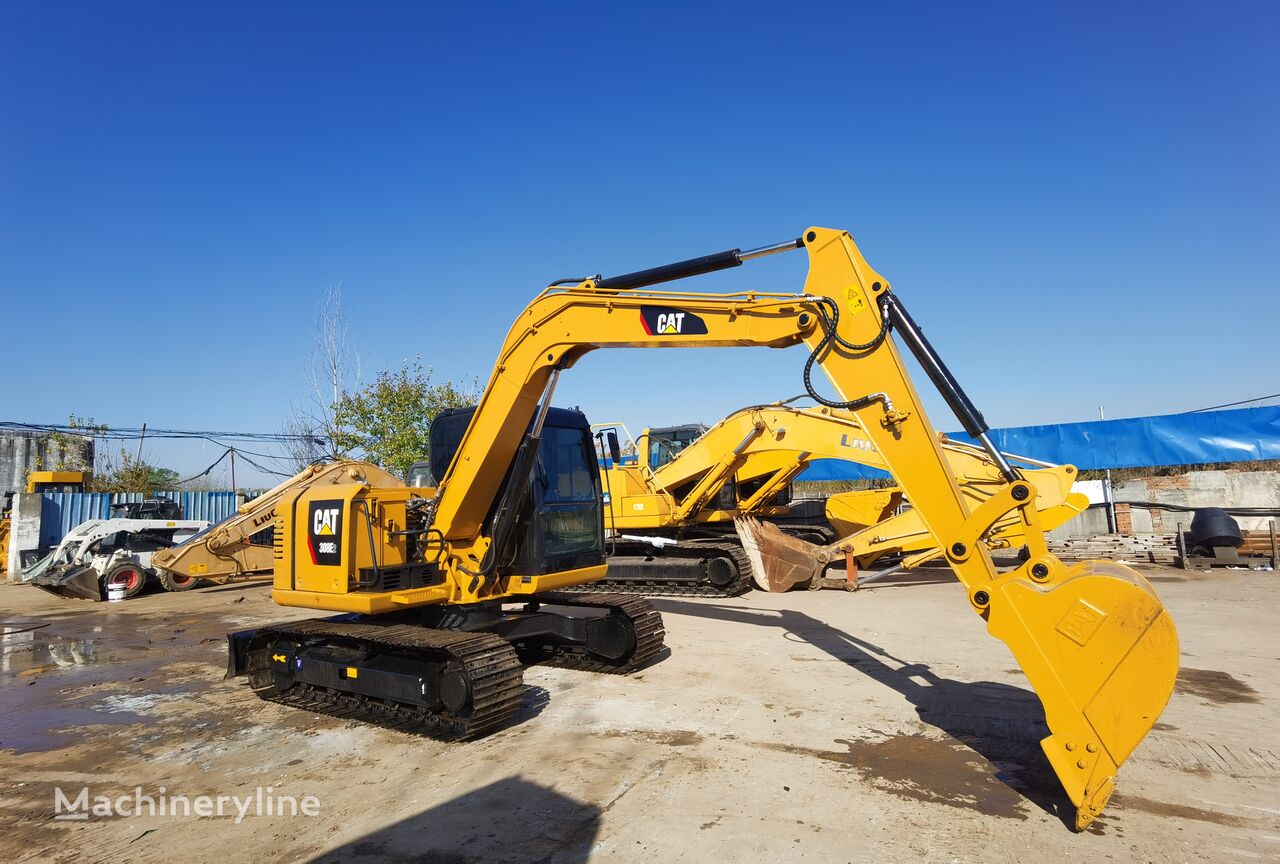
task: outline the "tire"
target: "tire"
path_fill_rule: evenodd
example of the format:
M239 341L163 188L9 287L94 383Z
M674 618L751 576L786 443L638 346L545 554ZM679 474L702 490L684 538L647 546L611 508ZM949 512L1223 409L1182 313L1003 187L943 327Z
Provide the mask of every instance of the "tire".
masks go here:
M168 592L183 592L192 589L201 580L197 577L185 576L162 569L158 569L154 571L159 584Z
M106 595L109 586L122 583L125 587L124 599L129 599L140 593L146 585L146 571L134 562L124 561L111 566L102 577L103 594Z

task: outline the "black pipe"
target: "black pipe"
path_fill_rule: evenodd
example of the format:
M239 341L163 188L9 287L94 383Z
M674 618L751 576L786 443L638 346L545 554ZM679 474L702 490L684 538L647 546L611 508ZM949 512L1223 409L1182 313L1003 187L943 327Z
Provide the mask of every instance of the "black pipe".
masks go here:
M740 266L742 262L739 256L741 249L733 249L717 253L622 275L600 279L596 282L595 287L602 290L629 290Z
M1164 510L1172 512L1186 512L1191 513L1208 508L1200 506L1179 505L1160 502L1140 501L1113 501L1114 505L1124 505L1134 508L1150 510ZM1265 507L1219 507L1223 512L1233 516L1280 517L1280 509ZM1091 504L1089 509L1104 505L1098 504Z
M895 330L908 346L967 433L976 439L990 431L983 416L972 403L917 325L894 295L889 294L886 304Z

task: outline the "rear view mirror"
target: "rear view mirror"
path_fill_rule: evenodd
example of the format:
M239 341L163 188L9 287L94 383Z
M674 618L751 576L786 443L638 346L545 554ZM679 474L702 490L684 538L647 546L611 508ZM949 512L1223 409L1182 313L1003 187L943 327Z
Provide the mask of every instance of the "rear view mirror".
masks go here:
M612 462L616 465L621 464L621 451L618 438L615 430L608 430L605 435L607 445Z

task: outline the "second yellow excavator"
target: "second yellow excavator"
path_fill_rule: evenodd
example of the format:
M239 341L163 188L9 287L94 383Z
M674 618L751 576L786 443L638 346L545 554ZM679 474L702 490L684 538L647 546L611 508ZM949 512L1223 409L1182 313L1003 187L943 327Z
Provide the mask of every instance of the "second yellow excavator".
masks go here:
M165 588L172 591L188 590L202 580L223 583L256 578L271 578L274 566L274 542L263 542L275 528L281 501L313 487L358 482L372 487L387 488L403 485L398 477L373 464L355 459L308 465L297 474L240 506L236 514L214 525L176 546L156 551L151 557L151 564Z
M609 543L609 571L602 583L613 590L641 593L726 596L748 590L752 583L764 590L783 591L797 585L855 588L857 571L888 554L905 554L904 570L942 556L942 551L914 509L900 512L905 498L900 487L841 493L826 499L824 525L789 522L789 484L816 458L835 458L882 470L888 467L857 419L848 412L828 407L799 407L778 403L740 409L710 428L693 425L645 430L622 457L618 433L630 438L623 424L595 424L606 499L606 532ZM1088 507L1087 497L1070 492L1076 469L1039 463L1022 470L1032 485L1043 531L1055 528ZM1006 483L997 464L980 448L942 438L940 448L961 491L975 508ZM1010 516L999 521L983 542L992 550L1022 545L1021 521ZM847 565L845 578L822 580L823 569L836 561Z
M1083 827L1100 813L1114 789L1115 772L1154 724L1171 694L1178 665L1177 631L1150 584L1131 568L1101 560L1066 566L1047 550L1033 486L991 443L986 425L883 277L868 265L847 232L814 227L795 240L753 250L736 249L616 277L575 279L552 285L529 303L511 326L477 407L432 429L451 457L436 489L378 488L358 481L315 487L280 501L272 598L279 604L319 610L323 617L280 622L229 635L229 673L245 676L262 698L455 738L483 734L512 718L521 702L521 661L563 662L589 669L627 672L657 655L663 640L663 620L645 599L608 594L565 594L557 588L598 580L606 572L600 478L589 426L581 414L550 408L557 378L592 350L617 347L808 347L801 380L814 402L853 413L958 577L966 609L1007 645L1043 703L1050 733L1041 743ZM961 492L898 351L899 342L912 352L940 393L1001 472L1001 484L977 506ZM807 251L810 267L801 293L701 293L656 291L653 285L726 268L793 248ZM1011 516L1020 522L1029 558L1011 571L997 570L984 540L998 522ZM1004 343L1011 358L1036 346L1010 332ZM837 395L819 395L810 377L821 367Z

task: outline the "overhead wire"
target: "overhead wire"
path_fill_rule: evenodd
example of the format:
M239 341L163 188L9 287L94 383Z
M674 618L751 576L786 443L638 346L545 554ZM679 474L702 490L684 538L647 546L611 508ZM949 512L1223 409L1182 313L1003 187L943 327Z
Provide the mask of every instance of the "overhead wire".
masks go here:
M1199 413L1244 405L1256 402L1261 402L1267 400L1280 398L1280 393L1257 397L1229 403L1201 408L1193 409L1181 413L1187 414L1192 413Z

